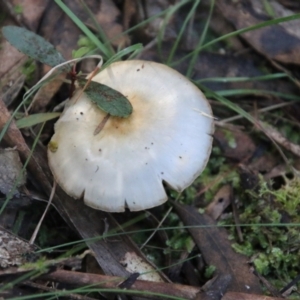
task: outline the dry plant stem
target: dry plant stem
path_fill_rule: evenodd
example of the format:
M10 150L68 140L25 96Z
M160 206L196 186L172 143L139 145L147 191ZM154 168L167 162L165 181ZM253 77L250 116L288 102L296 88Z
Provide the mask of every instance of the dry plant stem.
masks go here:
M94 70L88 77L88 79L86 83L81 91L78 96L74 103L76 103L80 97L81 97L83 93L90 83L93 77L97 74L100 69L101 68L97 66Z
M265 133L276 142L291 152L295 155L299 157L300 157L300 146L295 144L291 142L286 138L277 130L273 127L265 123L261 122L259 122L260 126L263 128Z
M138 53L138 55L134 58L136 59L140 59L145 52L153 47L157 44L157 38L154 38L153 40L148 43L148 44L143 47L142 51Z
M119 284L124 281L124 278L120 277L109 276L103 275L84 273L74 272L72 271L58 270L43 276L40 278L44 279L78 286L95 285L94 287L113 289L116 289L116 292L121 294L125 290L117 288ZM159 293L171 296L184 298L185 299L194 299L197 294L202 290L198 287L189 286L177 284L166 283L137 280L126 292L127 295L129 291L140 291L143 297L149 297L153 299L153 296L149 295L145 295L145 292L154 293Z
M280 292L263 276L257 272L255 270L255 274L259 279L262 283L265 288L272 294L272 296L280 298L282 296Z
M99 134L104 127L108 120L110 116L110 114L107 114L100 123L97 127L94 132L94 136L95 135Z
M255 125L259 129L269 138L276 148L280 154L286 164L289 168L291 170L295 173L297 173L297 171L293 167L284 153L277 143L275 139L271 136L265 128L263 124L264 123L258 120L255 120L254 126Z
M237 253L233 250L227 234L224 228L216 227L216 222L206 214L200 214L196 208L190 206L172 202L174 209L185 226L189 226L188 230L199 249L203 258L208 265L213 265L217 267L217 274L221 276L224 275L231 275L232 279L228 289L230 291L237 291L245 293L261 294L261 287L257 278L251 273L247 264L248 258L241 254Z
M291 101L289 102L285 102L276 104L260 109L256 110L256 112L257 114L274 110L278 109L283 107L290 106L298 102L299 101ZM223 126L224 123L227 123L241 119L245 117L241 115L238 115L216 122L217 125L222 126ZM255 113L253 111L249 113L251 114Z
M141 251L153 237L157 231L162 225L165 220L169 215L171 212L173 208L171 206L163 218L159 223L157 227L148 238L143 244L140 248Z
M39 221L29 242L29 244L33 244L35 240L40 228L48 210L52 202L56 189L57 184L55 180L54 181L53 186L51 192L48 203L42 216Z
M171 212L173 208L174 207L170 207L169 210L168 210L163 218L159 223L157 227L154 231L149 237L143 244L140 248L141 251L153 237L157 231L162 225L165 220L169 215ZM181 191L176 198L175 201L179 201L178 200L180 197L182 193Z
M290 71L289 71L285 68L279 63L272 59L268 59L268 60L273 66L281 71L282 71L290 77L288 78L292 78L294 84L299 88L300 88L300 84L299 80L298 80L292 75Z

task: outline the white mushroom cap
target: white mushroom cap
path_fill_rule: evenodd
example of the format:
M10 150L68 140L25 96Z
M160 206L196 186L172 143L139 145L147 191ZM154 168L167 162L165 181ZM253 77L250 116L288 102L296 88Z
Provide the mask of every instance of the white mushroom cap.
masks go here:
M133 112L128 118L110 117L104 127L99 134L94 135L95 130L106 114L90 101L87 95L83 93L78 100L79 90L71 99L55 126L55 131L48 148L49 165L59 185L70 195L75 198L83 197L85 204L96 209L112 212L123 212L127 206L131 211L143 210L162 204L168 199L163 185L163 181L177 191L182 191L196 179L205 167L211 151L212 144L213 122L211 108L205 97L198 88L178 72L162 64L145 61L126 61L113 63L93 78L94 81L104 84L122 93L131 103L133 107Z

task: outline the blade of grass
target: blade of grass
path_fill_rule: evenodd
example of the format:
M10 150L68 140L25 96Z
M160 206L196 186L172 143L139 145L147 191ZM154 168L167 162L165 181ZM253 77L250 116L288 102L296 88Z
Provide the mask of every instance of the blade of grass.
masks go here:
M163 22L163 23L158 33L157 38L157 51L160 57L162 62L166 61L162 52L162 45L164 38L165 32L170 20L181 6L185 5L191 1L182 1L177 4L177 5L171 6L168 10L167 8L165 16ZM176 52L177 46L176 46L174 50L174 54ZM179 39L177 37L178 42L179 44Z
M211 2L208 16L206 20L204 28L199 41L196 47L197 50L198 48L198 51L195 51L192 56L190 61L186 75L186 77L190 78L196 61L201 50L201 47L204 41L208 30L212 15L215 4L215 0L211 0Z
M114 53L111 52L109 48L105 45L93 34L91 30L87 28L87 27L61 0L54 0L57 5L67 14L70 18L82 31L99 49L104 55L107 58L111 57Z
M287 78L288 76L287 74L283 73L278 73L274 74L271 74L259 76L251 77L215 77L205 78L197 80L194 80L195 83L212 82L224 82L222 83L231 82L238 82L257 81L261 81L277 79L282 78Z
M149 18L130 28L123 32L122 35L130 33L135 30L140 28L146 25L156 19L165 15L169 15L173 14L184 5L190 2L193 2L190 0L183 0L171 6L157 14ZM122 34L119 34L113 39L112 40L119 38L121 35ZM163 28L164 24L162 27Z
M110 41L102 28L99 23L96 19L93 13L89 8L85 2L84 0L80 0L80 3L91 19L93 23L99 34L101 40L103 41L104 45L108 47L111 54L111 55L115 54L115 51Z
M251 31L265 27L277 24L284 22L295 20L300 18L300 13L291 16L283 17L272 20L265 21L255 25L240 29L230 33L226 34L207 43L198 48L176 61L172 63L172 66L178 65L180 63L194 55L195 52L198 52L215 44L228 38L232 37Z
M256 111L260 114L266 112L267 112L278 109L283 107L292 105L298 102L299 101L291 101L289 102L284 102L273 105L259 109ZM244 118L240 115L237 115L235 116L224 119L223 119L220 121L223 125L223 123L227 123L235 121L239 119Z
M168 65L172 62L174 55L177 49L183 35L183 33L184 33L188 23L194 14L201 0L196 0L193 5L183 23L175 41L172 47L166 63Z
M266 90L246 89L234 89L232 90L223 90L215 92L217 95L225 97L232 96L251 95L260 95L265 96L269 95L278 97L290 100L300 100L300 96L293 95L284 93L270 91Z
M104 236L98 236L75 241L54 246L42 249L35 252L36 253L51 252L57 249L63 248L65 247L72 246L84 243L90 243L106 238L114 238L123 235L134 235L140 233L145 233L155 231L153 230L159 231L176 230L180 229L199 228L213 228L217 227L224 228L230 228L239 226L240 227L250 227L254 226L261 227L270 227L274 226L279 227L300 227L300 223L259 223L253 224L249 223L243 223L241 224L220 224L210 225L188 226L181 226L165 227L153 228L141 229L129 231L109 233Z
M139 296L143 295L146 296L151 299L165 299L182 300L186 300L186 298L178 297L165 294L149 292L145 291L129 290L117 288L118 289L108 288L90 288L80 287L80 288L69 290L63 290L51 292L45 292L41 294L22 296L18 297L10 298L10 300L22 300L41 299L41 295L43 297L42 298L47 300L58 299L58 297L62 297L67 296L70 294L95 293L109 293L126 294L134 296L134 295ZM52 296L49 298L45 298L47 296ZM126 279L125 277L124 280Z
M19 129L33 126L59 117L61 113L57 112L53 112L55 113L43 113L33 114L23 118L16 121L16 124Z
M108 66L112 63L116 61L122 60L121 59L121 58L131 53L131 55L134 55L141 51L143 48L142 44L136 44L131 46L130 46L120 51L108 59L103 65L102 69L106 68Z
M252 123L255 124L257 123L255 119L248 113L240 107L217 93L218 92L214 92L208 88L203 85L198 83L197 86L205 93L207 98L213 98L217 100L223 104L230 109L236 112L241 115Z
M162 45L164 38L165 32L171 18L175 13L177 11L178 7L171 7L166 13L164 17L163 22L161 26L156 39L157 43L157 51L162 62L164 62L164 56L162 53Z

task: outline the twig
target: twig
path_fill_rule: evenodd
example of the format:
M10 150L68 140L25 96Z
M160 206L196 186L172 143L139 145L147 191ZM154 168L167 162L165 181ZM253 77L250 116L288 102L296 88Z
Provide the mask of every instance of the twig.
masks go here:
M153 298L153 296L146 293L158 293L171 296L178 297L185 299L194 299L197 294L201 291L200 287L196 287L178 284L174 284L161 282L156 282L137 280L128 290L121 289L117 286L127 278L120 277L85 273L62 270L57 270L49 274L43 275L39 278L78 286L95 285L94 287L109 289L115 289L117 293L125 293L130 294L130 291L136 291L131 294L136 295L136 292L140 292L143 297L149 297ZM202 298L197 298L200 300Z
M95 135L99 134L104 127L108 120L110 116L110 114L107 114L100 123L97 127L94 132L94 136Z
M261 127L263 128L265 133L275 141L286 149L293 153L295 155L299 157L300 157L300 146L295 144L291 142L285 137L277 130L273 127L268 124L261 122L259 122Z
M107 289L113 289L120 294L130 294L131 291L135 291L131 294L138 295L135 293L140 292L143 298L149 298L153 299L153 296L149 293L158 293L183 299L188 299L207 300L207 296L200 287L177 284L158 282L154 282L138 280L128 289L126 290L118 288L118 284L124 281L125 278L112 276L93 274L69 271L62 270L58 270L49 274L43 275L39 278L42 279L80 286L93 285L96 287ZM222 298L222 300L235 300L239 299L248 300L278 300L284 298L276 298L263 295L242 293L229 291ZM157 295L155 299L159 298Z

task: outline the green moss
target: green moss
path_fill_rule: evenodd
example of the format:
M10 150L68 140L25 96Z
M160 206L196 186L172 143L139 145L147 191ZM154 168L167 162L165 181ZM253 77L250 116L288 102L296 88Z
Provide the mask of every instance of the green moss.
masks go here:
M261 177L258 191L248 191L241 196L239 205L239 216L241 224L248 224L242 227L244 241L241 243L233 242L233 248L238 252L250 257L257 271L264 276L275 286L280 289L297 276L300 271L299 261L300 249L300 238L298 225L300 224L300 216L299 212L300 208L300 178L295 178L287 181L279 190L272 190L268 184ZM236 231L233 227L230 231L230 238L238 241ZM233 218L225 221L228 224L233 223Z

